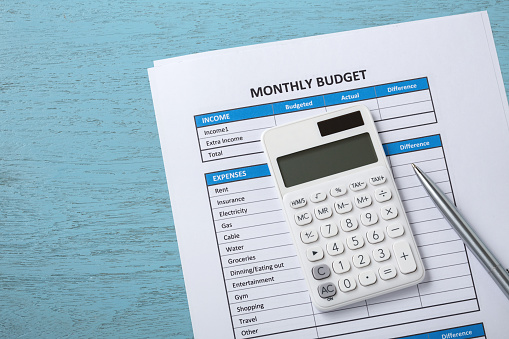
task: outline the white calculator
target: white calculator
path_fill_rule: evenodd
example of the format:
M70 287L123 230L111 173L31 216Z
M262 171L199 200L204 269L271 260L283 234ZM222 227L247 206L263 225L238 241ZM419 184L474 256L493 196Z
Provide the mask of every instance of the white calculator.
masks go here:
M288 222L314 305L321 310L330 310L417 284L423 280L425 271L408 221L371 114L365 106L359 105L269 129L263 133L262 139L269 162L269 167L278 187Z

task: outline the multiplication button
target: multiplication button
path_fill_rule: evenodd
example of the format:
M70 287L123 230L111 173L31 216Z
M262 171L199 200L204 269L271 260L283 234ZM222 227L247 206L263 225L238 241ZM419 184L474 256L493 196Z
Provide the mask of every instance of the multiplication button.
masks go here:
M398 211L395 205L390 204L382 207L380 211L381 211L381 215L384 220L389 220L397 217L398 215Z

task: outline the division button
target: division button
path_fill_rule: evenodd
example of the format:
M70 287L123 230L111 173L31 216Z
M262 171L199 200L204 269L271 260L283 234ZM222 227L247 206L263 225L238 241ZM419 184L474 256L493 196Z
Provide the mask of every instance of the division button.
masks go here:
M399 268L402 273L407 274L415 271L417 267L415 260L408 242L404 240L401 240L393 244L393 248L394 252Z
M315 247L314 247L307 249L307 252L306 252L308 260L312 262L315 261L321 260L324 256L324 252L322 248L317 246Z
M380 202L384 202L389 200L392 198L392 194L389 188L385 187L381 187L375 190L375 197L376 201Z
M369 270L370 271L365 271L360 274L359 275L359 280L360 284L364 286L368 286L374 284L377 280L376 274L373 271Z
M331 272L329 267L327 265L323 264L315 266L312 269L312 273L313 277L317 280L321 280L326 278L330 276Z
M390 265L386 265L379 268L379 274L382 280L388 280L393 278L396 276L397 272L396 267L395 269L394 265L388 264Z
M332 283L325 283L318 286L318 292L320 297L325 298L331 297L335 295L337 290L336 289L335 285Z

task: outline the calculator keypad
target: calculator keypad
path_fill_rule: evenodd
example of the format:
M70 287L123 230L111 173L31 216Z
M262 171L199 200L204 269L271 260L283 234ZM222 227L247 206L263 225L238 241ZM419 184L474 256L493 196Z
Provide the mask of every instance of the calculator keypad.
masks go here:
M346 180L318 185L287 194L283 199L289 218L293 218L292 230L297 231L301 241L297 246L302 253L305 259L303 264L311 286L323 302L338 303L348 303L349 297L353 301L363 300L371 295L416 282L422 275L422 263L414 257L419 256L391 175L382 168L380 173L369 173L364 177L357 176L352 180Z

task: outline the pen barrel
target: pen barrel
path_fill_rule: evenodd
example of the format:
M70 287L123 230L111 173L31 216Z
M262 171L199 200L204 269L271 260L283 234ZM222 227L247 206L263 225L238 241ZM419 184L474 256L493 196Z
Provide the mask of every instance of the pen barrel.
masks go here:
M433 201L436 205L444 217L455 230L470 250L485 267L488 272L503 291L509 300L509 274L502 265L480 239L468 223L461 215L456 208L446 197L427 175L415 167L417 176Z

